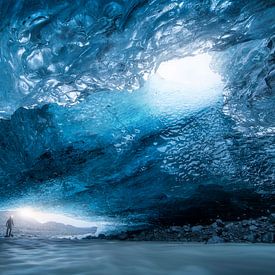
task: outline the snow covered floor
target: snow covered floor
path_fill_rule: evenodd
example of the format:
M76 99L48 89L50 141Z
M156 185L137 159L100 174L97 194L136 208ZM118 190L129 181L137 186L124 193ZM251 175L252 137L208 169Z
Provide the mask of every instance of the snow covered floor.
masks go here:
M222 274L222 275L237 274L263 275L274 274L275 266L275 245L249 244L226 244L212 245L157 242L130 242L108 241L93 241L29 239L0 239L0 273L5 275L28 274L97 274L164 274L199 275Z

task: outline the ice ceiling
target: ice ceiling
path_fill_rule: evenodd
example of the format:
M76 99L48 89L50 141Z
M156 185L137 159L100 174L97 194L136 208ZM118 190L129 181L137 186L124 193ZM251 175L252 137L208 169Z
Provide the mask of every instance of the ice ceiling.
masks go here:
M164 1L160 0L100 1L0 0L0 141L0 208L31 206L58 209L63 212L90 217L119 220L128 222L165 223L195 222L219 216L229 219L242 215L261 215L274 201L275 102L274 98L275 70L274 54L275 2L257 0L208 0ZM188 70L182 71L182 83L173 83L162 75L174 69L173 60L190 60L199 56L212 57L211 65L212 73L220 76L220 81L207 87L208 79L186 77ZM191 67L200 68L200 63L191 63ZM169 69L162 67L170 62ZM169 77L179 75L177 71Z

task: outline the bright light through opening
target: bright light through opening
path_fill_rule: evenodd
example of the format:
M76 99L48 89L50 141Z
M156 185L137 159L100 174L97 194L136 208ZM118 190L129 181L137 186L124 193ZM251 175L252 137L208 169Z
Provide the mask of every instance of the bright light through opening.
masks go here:
M220 84L221 80L219 74L213 72L210 68L211 56L206 54L199 55L188 57L182 59L172 60L165 62L161 63L161 64L156 72L163 78L168 81L180 84L185 88L200 89L204 90Z
M22 218L31 219L33 219L41 223L51 222L56 222L74 226L79 227L89 227L96 226L98 225L92 222L81 220L70 217L57 213L40 212L29 207L22 207L24 208L20 208L16 209L16 210Z
M202 54L200 55L164 62L160 65L155 75L152 75L144 89L149 92L145 100L146 104L149 104L154 113L158 115L166 115L170 113L172 114L183 115L214 104L220 101L223 89L223 87L220 75L212 71L210 67L211 60L211 56L207 54Z

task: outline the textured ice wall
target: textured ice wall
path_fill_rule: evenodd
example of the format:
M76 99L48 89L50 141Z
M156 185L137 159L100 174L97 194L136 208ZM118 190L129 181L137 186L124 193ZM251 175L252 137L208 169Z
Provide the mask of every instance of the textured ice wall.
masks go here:
M138 88L145 78L156 66L162 60L206 50L223 51L236 45L245 45L246 50L241 46L234 50L236 61L235 68L245 63L254 64L245 71L256 71L257 66L263 68L262 62L267 61L268 51L272 51L273 46L272 42L267 46L274 31L274 9L272 1L216 1L144 1L139 0L125 1L33 1L9 1L1 0L1 39L0 69L3 73L0 84L1 94L1 112L4 117L11 114L20 106L33 106L40 104L55 102L62 104L73 103L80 97L97 89L130 90ZM240 60L239 55L253 54L254 49L255 60ZM265 64L266 71L261 75L261 81L270 72ZM237 78L236 70L229 69L228 74L234 74Z
M239 190L249 188L254 201L261 201L257 194L266 194L270 198L274 188L274 1L112 1L2 1L0 3L0 67L2 73L0 79L0 113L4 119L0 123L1 142L0 147L1 206L6 207L13 204L30 204L58 207L69 212L142 220L155 219L167 215L162 209L168 209L169 216L177 215L181 217L186 214L186 208L198 205L207 208L210 204L207 199L214 201L221 199L214 212L224 204L232 206L234 216L240 209L247 214L254 209ZM161 62L176 57L182 57L200 52L212 52L214 56L213 68L221 74L226 85L223 98L201 108L182 109L157 114L147 100L152 89L144 83ZM225 200L226 196L233 199Z

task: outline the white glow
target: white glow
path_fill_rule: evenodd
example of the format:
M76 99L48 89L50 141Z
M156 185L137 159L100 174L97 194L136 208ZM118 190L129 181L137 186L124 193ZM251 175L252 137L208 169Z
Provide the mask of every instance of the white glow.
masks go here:
M145 104L149 104L151 109L154 114L166 116L166 115L171 114L183 115L214 104L221 98L223 87L221 79L219 74L213 72L210 68L211 56L207 54L202 54L200 55L164 62L160 65L155 75L152 75L144 88L148 95L145 98Z
M42 212L34 209L30 207L22 207L24 208L19 208L15 210L18 212L21 217L26 218L34 219L39 222L42 223L51 222L51 221L79 227L87 227L96 226L98 225L92 222L81 220L66 216L58 213L54 213Z
M25 207L26 208L22 208L18 209L18 211L22 217L30 218L34 218L36 215L36 214L33 209Z
M220 76L212 71L210 68L211 56L206 54L199 55L188 57L181 59L167 61L162 63L158 68L157 73L163 78L168 81L180 84L186 88L199 89L203 89L213 87L221 82Z

